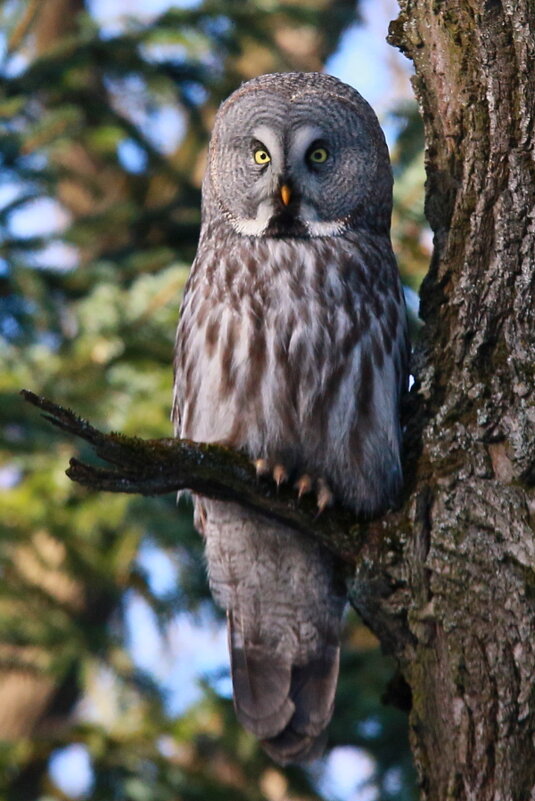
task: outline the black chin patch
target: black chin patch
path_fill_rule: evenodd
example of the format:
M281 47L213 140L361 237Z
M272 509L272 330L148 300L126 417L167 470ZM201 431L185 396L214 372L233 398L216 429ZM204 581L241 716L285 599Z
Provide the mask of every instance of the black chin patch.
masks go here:
M306 227L295 215L292 211L286 208L281 208L272 216L267 227L264 232L264 236L268 236L278 238L283 238L287 237L294 238L301 238L308 237L308 232Z

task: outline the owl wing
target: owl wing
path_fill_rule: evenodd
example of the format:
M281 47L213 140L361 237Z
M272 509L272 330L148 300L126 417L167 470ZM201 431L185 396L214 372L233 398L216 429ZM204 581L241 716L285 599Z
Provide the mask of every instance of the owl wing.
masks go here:
M192 393L192 387L188 386L187 375L188 367L201 357L197 344L190 341L198 330L198 311L194 305L198 304L199 264L199 255L197 255L193 262L184 290L175 340L173 365L174 379L171 415L175 436L184 436L183 426L184 408L188 398L188 393Z
M182 419L182 413L184 401L184 379L182 366L184 361L183 356L183 344L182 340L184 327L183 322L182 309L181 315L176 334L173 365L174 369L174 378L172 402L171 413L171 419L175 436L179 437L181 435Z

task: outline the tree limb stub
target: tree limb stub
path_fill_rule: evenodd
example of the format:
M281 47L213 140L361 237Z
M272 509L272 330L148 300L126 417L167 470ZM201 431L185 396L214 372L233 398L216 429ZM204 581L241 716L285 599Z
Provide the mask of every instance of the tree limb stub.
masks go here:
M271 479L257 479L253 466L247 456L221 445L200 443L172 438L146 439L115 433L103 433L73 412L27 390L20 390L24 400L44 412L43 417L55 426L86 441L98 457L112 467L94 466L72 458L66 474L72 480L93 490L157 496L185 489L216 499L237 502L295 529L315 536L327 547L346 562L354 563L359 540L363 541L365 531L376 525L357 521L353 513L337 504L319 515L312 495L298 500L296 492L291 485L276 487Z

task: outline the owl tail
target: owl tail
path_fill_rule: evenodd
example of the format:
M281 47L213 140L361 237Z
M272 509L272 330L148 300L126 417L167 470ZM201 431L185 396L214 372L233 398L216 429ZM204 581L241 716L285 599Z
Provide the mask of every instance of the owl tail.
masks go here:
M324 733L332 714L339 664L340 621L345 603L345 593L332 555L312 537L288 528L235 504L207 500L203 502L206 512L204 531L210 585L216 602L227 610L230 654L236 713L243 726L259 738L268 754L279 763L309 761L320 755L323 745Z
M236 714L243 726L261 739L262 747L274 761L282 765L290 763L312 761L322 754L326 739L326 729L332 716L339 669L339 644L325 645L319 654L301 666L293 665L290 657L285 658L273 653L272 649L261 644L245 643L234 614L228 613L229 643Z

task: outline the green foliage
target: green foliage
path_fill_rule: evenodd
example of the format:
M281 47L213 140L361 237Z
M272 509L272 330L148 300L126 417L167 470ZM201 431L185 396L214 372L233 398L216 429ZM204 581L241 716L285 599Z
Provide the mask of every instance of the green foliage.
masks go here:
M2 369L0 373L0 574L0 705L8 702L2 694L3 678L25 676L47 691L44 709L20 708L30 721L24 734L0 748L0 801L67 800L48 772L49 756L75 742L90 753L94 778L91 799L144 801L275 798L281 788L292 798L319 799L314 774L300 769L276 770L249 735L236 724L231 702L219 691L216 677L206 677L201 698L178 717L171 715L159 678L137 668L129 648L126 615L129 597L143 598L165 634L179 612L201 613L209 602L200 539L193 531L188 503L89 493L68 482L63 472L70 455L89 456L81 446L63 438L17 397L22 386L53 398L105 428L148 437L169 436L173 344L179 301L196 243L200 218L199 172L213 109L244 78L243 63L262 51L261 68L284 70L296 66L276 42L280 26L323 26L329 9L334 16L322 50L327 54L353 13L352 2L253 3L248 0L200 3L192 8L175 8L146 23L134 18L111 36L74 0L66 18L45 27L36 3L13 0L0 10L6 54L0 66L0 328ZM401 801L411 796L406 780L401 791L387 794L385 777L393 767L410 776L404 719L379 704L391 668L380 659L375 642L361 651L346 650L331 745L356 744L375 756L381 798ZM157 593L137 556L147 540L168 553L176 571L176 590ZM372 737L362 732L361 721L378 720ZM81 697L83 701L72 722L69 716ZM160 122L170 114L169 131Z

